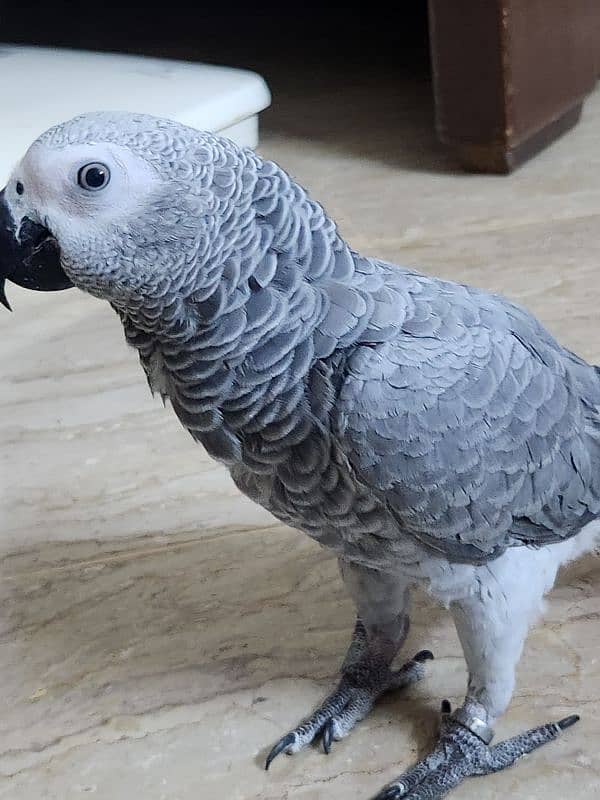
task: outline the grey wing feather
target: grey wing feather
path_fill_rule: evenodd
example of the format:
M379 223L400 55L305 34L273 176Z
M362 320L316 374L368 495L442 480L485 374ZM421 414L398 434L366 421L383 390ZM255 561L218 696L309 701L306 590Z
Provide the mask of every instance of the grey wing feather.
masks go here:
M383 265L387 300L377 312L384 325L377 325L372 341L368 324L346 363L346 376L338 398L337 419L341 444L356 473L384 500L401 529L454 560L480 562L500 554L508 545L525 544L539 546L576 534L584 524L600 514L600 382L597 369L560 346L528 312L501 297ZM389 324L390 303L396 310L396 326L381 341L377 331Z

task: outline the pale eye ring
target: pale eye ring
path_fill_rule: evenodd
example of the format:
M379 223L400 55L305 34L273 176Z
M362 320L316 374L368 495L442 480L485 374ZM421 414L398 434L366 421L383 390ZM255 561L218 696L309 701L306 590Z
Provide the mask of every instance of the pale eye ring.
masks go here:
M92 162L81 167L78 172L77 179L79 186L87 191L95 192L104 189L108 184L110 180L110 170L106 165L99 162Z

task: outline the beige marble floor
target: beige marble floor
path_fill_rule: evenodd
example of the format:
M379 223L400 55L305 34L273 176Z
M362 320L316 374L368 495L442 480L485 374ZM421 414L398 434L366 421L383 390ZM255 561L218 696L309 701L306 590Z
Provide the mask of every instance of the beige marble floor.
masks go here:
M351 800L366 799L430 745L441 698L460 699L465 681L464 663L448 615L417 597L409 650L429 646L437 655L427 680L404 695L389 698L327 758L315 749L278 761L267 775L261 768L266 748L330 688L354 618L330 557L301 534L286 529L237 494L222 468L214 465L148 393L133 352L126 350L116 319L107 307L74 291L48 297L10 289L15 314L0 315L1 417L0 712L0 799L5 800L69 800L90 795L109 800L139 796L147 800ZM353 244L367 252L504 292L529 305L562 340L583 355L600 362L600 91L588 101L581 127L510 178L462 175L433 141L427 87L361 83L340 92L334 84L281 98L267 118L262 152L280 161L328 206ZM590 557L568 569L549 598L547 617L528 640L514 702L498 729L501 736L573 711L582 712L582 722L559 741L502 775L466 783L455 798L596 798L600 790L600 632L600 578L597 561Z

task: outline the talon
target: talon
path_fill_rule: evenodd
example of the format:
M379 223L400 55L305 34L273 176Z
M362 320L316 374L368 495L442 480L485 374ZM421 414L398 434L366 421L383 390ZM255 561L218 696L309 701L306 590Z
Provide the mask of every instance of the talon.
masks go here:
M265 766L265 770L268 770L273 760L282 752L294 744L296 738L294 733L289 733L278 741L267 756Z
M441 714L445 716L451 714L452 709L450 701L446 699L445 698L442 702L441 707Z
M325 754L329 754L331 749L331 745L333 737L333 731L334 723L333 719L329 719L325 724L322 733L322 737L323 747Z
M556 723L562 732L563 731L580 721L580 715L571 715L561 720Z
M423 662L429 660L434 660L434 654L429 650L421 650L414 656L413 660L417 662Z

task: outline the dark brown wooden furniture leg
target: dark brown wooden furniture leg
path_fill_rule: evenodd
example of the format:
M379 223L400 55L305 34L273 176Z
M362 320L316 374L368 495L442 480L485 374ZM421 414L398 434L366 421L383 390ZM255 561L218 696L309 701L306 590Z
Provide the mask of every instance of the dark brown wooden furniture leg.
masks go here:
M460 162L467 169L480 172L508 173L578 122L584 97L592 90L600 72L600 0L429 0L430 31L437 127L439 138L455 151Z

